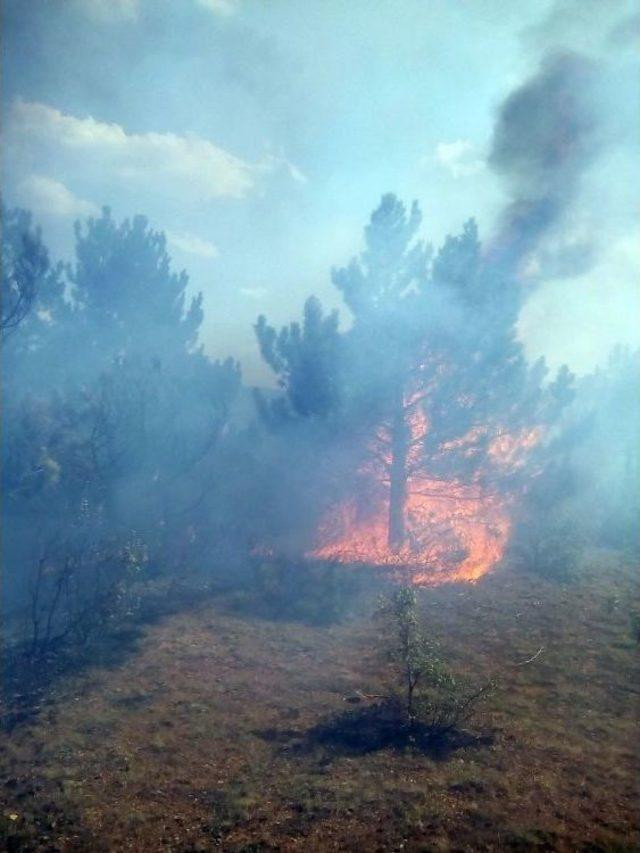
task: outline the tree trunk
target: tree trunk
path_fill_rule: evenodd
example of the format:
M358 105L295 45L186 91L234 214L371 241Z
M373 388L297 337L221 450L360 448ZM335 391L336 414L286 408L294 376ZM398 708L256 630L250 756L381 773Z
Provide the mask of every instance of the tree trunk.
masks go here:
M410 723L413 723L415 715L414 710L413 696L416 683L413 679L410 672L407 679L407 715Z
M410 434L405 418L405 413L401 388L396 396L392 428L391 448L390 486L388 532L388 547L393 552L398 552L403 546L406 534L405 525L405 512L407 485L407 460Z

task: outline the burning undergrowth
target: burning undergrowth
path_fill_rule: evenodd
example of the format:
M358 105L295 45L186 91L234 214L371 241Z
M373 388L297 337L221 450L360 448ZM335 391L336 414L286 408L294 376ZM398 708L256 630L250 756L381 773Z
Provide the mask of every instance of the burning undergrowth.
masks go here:
M391 501L391 483L394 470L393 437L385 427L377 429L370 445L370 458L359 471L360 493L331 507L320 523L317 534L318 544L309 554L314 557L352 564L368 564L399 567L413 583L429 585L447 582L476 581L493 568L504 555L511 527L510 508L516 498L515 491L500 490L498 475L515 472L524 466L540 435L536 427L517 435L497 434L488 444L488 460L494 471L493 483L478 470L469 481L430 477L421 470L420 446L426 439L429 428L428 418L421 407L421 396L404 401L403 409L409 413L404 487L396 497L399 506L393 509ZM441 460L449 451L458 450L471 456L477 452L476 443L487 437L475 428L468 435L440 446L439 453ZM396 542L392 536L393 514L400 531Z

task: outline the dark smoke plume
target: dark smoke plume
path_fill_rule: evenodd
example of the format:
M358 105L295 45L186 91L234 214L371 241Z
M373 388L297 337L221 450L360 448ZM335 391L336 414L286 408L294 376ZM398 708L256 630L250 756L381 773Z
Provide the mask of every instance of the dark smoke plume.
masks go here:
M576 198L583 174L598 152L600 145L596 112L592 99L596 70L594 63L578 54L564 53L550 55L543 61L538 72L509 95L501 106L493 135L489 164L504 179L512 199L503 215L495 249L508 265L516 265L536 244L542 235L557 223Z

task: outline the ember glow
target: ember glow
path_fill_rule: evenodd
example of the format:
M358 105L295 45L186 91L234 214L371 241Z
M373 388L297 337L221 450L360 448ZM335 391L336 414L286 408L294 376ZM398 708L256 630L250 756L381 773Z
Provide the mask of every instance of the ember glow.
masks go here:
M453 582L474 582L490 571L502 558L510 533L510 508L514 498L512 494L502 494L487 484L487 478L478 474L469 482L429 477L417 470L422 446L429 429L428 418L424 412L420 395L414 395L405 401L406 422L410 436L406 462L406 486L402 510L404 515L404 540L398 547L391 547L389 540L390 510L390 473L393 463L391 429L379 427L370 445L371 455L360 471L365 488L362 492L331 508L320 524L317 536L318 544L308 556L345 563L394 566L408 574L412 582L419 585L436 585ZM499 432L489 442L489 456L496 468L503 472L519 468L539 439L540 431L533 427L517 436ZM472 455L475 443L487 437L475 426L469 433L456 441L443 444L440 449L443 454L455 450Z

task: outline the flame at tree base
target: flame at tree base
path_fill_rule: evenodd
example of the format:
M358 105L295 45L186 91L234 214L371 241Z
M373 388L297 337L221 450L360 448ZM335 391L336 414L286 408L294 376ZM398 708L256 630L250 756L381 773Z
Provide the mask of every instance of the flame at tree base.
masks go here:
M363 564L396 567L408 575L411 582L418 585L435 585L454 582L474 582L488 573L502 558L510 534L510 522L505 498L487 494L478 486L412 477L411 492L407 495L405 509L405 537L401 548L391 549L388 543L388 501L383 498L363 508L355 499L348 500L331 509L318 529L319 545L306 556L349 564Z
M404 580L419 585L435 585L454 582L475 582L488 573L503 557L511 530L510 511L514 495L498 491L499 472L513 472L522 466L541 435L536 426L512 434L499 429L489 441L485 428L474 427L461 437L442 443L438 449L441 458L452 452L471 457L479 447L486 447L484 471L478 466L469 481L437 479L424 471L421 447L429 431L429 421L421 405L423 394L417 393L404 398L399 430L400 436L396 441L388 424L378 428L368 443L370 456L358 472L361 478L354 481L355 494L330 509L317 530L317 545L307 556L344 563L396 567ZM390 528L391 477L398 468L392 455L399 450L402 502L394 507L394 522L401 517L400 547L390 547Z

